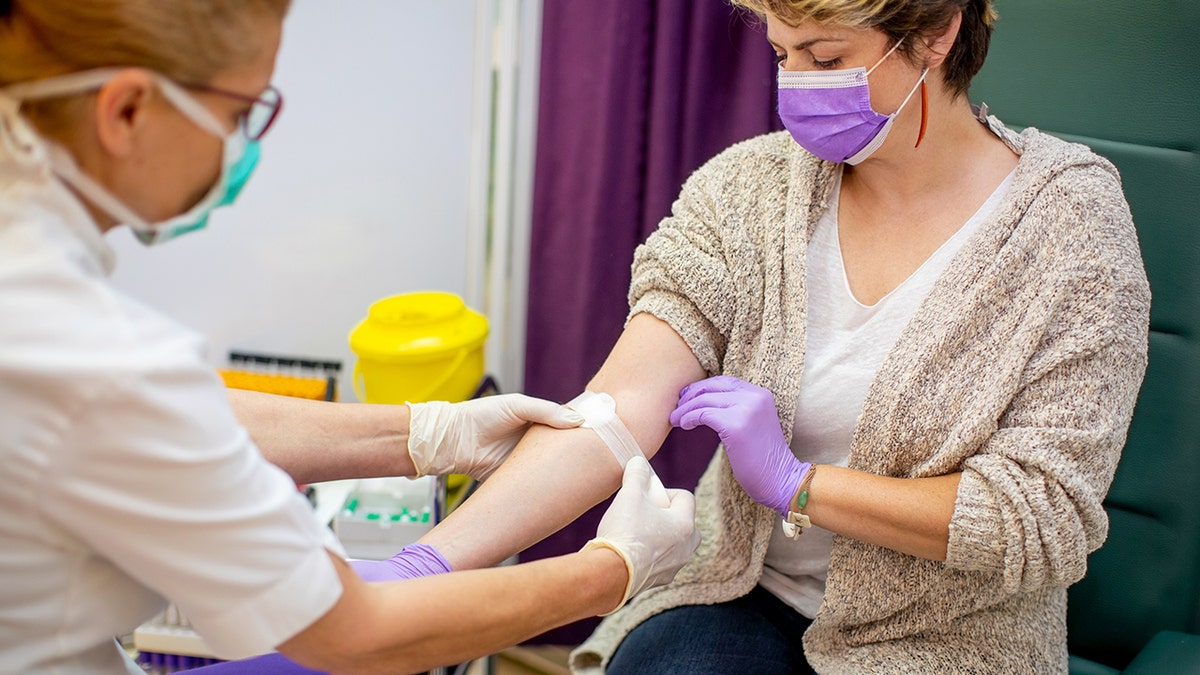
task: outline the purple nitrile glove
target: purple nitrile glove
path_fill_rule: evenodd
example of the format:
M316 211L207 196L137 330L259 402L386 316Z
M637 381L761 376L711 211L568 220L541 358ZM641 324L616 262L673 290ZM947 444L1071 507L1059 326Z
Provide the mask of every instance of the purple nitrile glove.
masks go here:
M750 497L786 517L791 500L804 474L811 468L811 464L798 460L785 441L772 392L734 377L721 375L690 384L681 391L679 403L669 417L671 425L688 430L703 425L715 430L723 443L735 477Z
M199 674L206 675L328 675L323 671L314 670L297 664L278 653L273 653L236 661L226 662L194 669L190 669L186 671L189 675Z
M390 559L381 561L361 560L351 560L350 564L365 582L380 582L402 580L451 572L451 567L442 555L433 547L423 544L410 544Z
M349 560L350 564L365 582L382 582L402 580L450 572L450 565L436 549L424 544L410 544L390 559L381 561L361 560ZM298 664L277 653L222 663L188 671L208 675L324 675L324 671L313 670Z

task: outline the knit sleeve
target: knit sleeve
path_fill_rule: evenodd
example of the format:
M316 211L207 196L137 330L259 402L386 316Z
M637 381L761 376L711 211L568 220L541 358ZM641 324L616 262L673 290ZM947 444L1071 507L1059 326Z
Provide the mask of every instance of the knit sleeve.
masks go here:
M677 215L663 222L666 227L656 232L635 254L633 277L630 290L630 317L640 313L647 313L669 324L690 348L708 375L719 373L725 346L725 333L721 326L723 317L713 289L727 285L729 276L718 258L705 251L702 243L704 232L680 227ZM691 267L692 274L685 273Z
M1149 293L1130 216L1117 183L1106 190L1081 190L1068 184L1050 186L1043 199L1061 204L1059 216L1078 220L1061 251L1043 253L1071 261L1042 276L1035 298L1048 316L1036 348L1022 372L1020 387L982 449L964 464L952 521L946 563L952 568L999 573L1009 593L1073 584L1085 575L1087 555L1101 546L1107 535L1108 519L1101 505L1114 474L1146 366L1149 314Z
M670 324L690 348L709 375L720 373L731 333L752 302L748 293L737 290L761 275L757 242L743 223L749 220L746 213L752 183L760 190L764 181L758 179L772 164L756 151L757 142L736 146L709 161L687 180L669 215L635 253L629 294L630 318L644 311Z

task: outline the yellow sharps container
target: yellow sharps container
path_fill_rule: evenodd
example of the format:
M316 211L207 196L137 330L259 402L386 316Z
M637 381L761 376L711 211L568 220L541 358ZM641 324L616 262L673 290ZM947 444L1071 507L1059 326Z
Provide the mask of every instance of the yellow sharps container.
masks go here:
M467 306L459 296L449 292L425 291L397 295L378 300L369 306L368 315L349 333L350 346L357 356L353 383L360 402L397 404L438 400L457 402L471 398L484 374L483 348L488 332L487 318Z

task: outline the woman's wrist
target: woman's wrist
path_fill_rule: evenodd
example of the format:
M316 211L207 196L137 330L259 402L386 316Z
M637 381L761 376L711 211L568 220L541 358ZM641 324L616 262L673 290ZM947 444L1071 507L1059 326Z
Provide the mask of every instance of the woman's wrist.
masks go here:
M794 491L788 503L789 512L801 513L807 505L808 493L811 488L812 481L815 476L815 472L817 465L811 463L806 470L802 473Z
M783 531L786 536L793 539L798 537L812 525L809 516L803 513L804 509L808 504L810 487L816 472L816 465L805 463L805 467L795 490L788 503L787 510L783 515Z

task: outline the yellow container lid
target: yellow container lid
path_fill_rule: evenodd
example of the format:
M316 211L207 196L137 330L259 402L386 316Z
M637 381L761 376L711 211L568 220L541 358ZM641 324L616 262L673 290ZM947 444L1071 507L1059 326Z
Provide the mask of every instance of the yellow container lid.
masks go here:
M351 332L349 337L350 347L360 359L391 363L425 361L446 356L451 353L480 346L488 336L488 321L482 314L466 306L462 298L453 293L438 291L424 291L396 295L376 301L369 307L368 314Z

